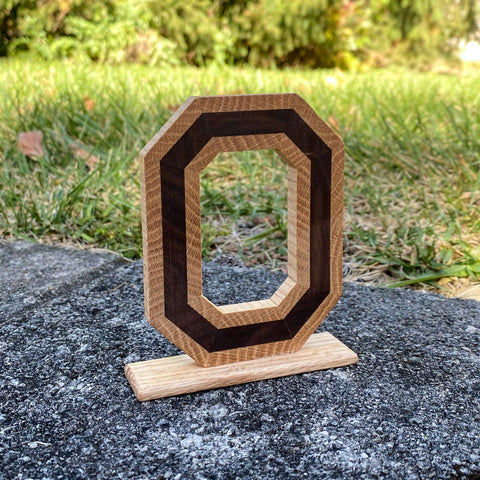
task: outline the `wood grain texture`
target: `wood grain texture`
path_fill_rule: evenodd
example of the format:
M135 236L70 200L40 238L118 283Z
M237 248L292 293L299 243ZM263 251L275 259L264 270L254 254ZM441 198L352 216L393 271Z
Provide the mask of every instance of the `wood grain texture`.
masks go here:
M331 150L292 108L257 112L244 111L232 112L203 113L165 155L160 162L162 210L163 262L166 281L164 286L165 306L165 316L196 342L209 352L215 352L292 339L328 294L330 287L329 235L330 217ZM304 157L310 159L310 244L316 247L310 251L310 287L282 321L260 322L217 329L200 314L188 305L186 229L185 169L197 153L201 151L212 137L232 135L267 135L276 132L284 132L305 153Z
M203 366L216 365L293 351L300 348L340 297L342 261L341 257L343 184L343 147L341 141L301 98L294 94L214 97L200 97L188 100L145 148L142 152L142 215L144 231L145 309L150 322L168 338ZM199 240L187 234L189 228L199 228L194 219L199 217L191 182L197 175L198 165L209 161L207 157L219 148L238 150L243 141L247 148L273 148L266 139L281 138L283 134L289 140L276 151L294 168L289 171L289 189L296 192L296 201L289 200L289 242L297 242L289 258L289 277L281 290L269 300L252 305L216 307L206 301L199 306L201 286L195 273L191 273L190 267L197 271L200 251L195 255ZM304 205L299 209L298 199L305 198L310 202L309 239L298 229L298 216L305 215ZM302 169L306 169L310 184L310 195L298 195ZM304 290L295 305L285 303L300 284ZM307 267L298 252L309 252ZM274 313L276 308L284 308L288 313L284 316ZM296 149L301 162L293 167ZM199 162L196 168L189 166L194 159ZM309 277L305 283L305 272Z
M330 229L329 233L330 249L330 290L325 299L312 314L309 320L301 327L296 336L295 340L301 345L305 342L341 297L342 289L343 227L343 194L344 172L344 149L343 142L303 99L296 103L295 110L309 126L322 140L332 152L331 165L330 216Z
M357 362L358 358L356 354L328 332L312 335L302 348L293 353L274 356L227 365L205 368L201 367L186 355L181 355L125 365L125 374L138 400L143 401L228 386L325 369L349 365Z
M240 136L230 137L213 137L185 169L186 232L187 244L187 264L188 304L217 328L224 328L283 319L308 289L310 277L309 253L310 249L310 182L309 161L301 151L290 141L286 135L282 134ZM273 149L278 152L288 165L288 279L280 286L271 299L228 305L217 307L202 295L200 189L199 174L218 153L224 152Z

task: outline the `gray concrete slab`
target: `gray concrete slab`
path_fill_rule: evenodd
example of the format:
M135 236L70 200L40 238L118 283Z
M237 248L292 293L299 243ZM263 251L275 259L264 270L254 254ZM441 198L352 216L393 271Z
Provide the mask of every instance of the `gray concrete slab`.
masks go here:
M27 242L4 242L0 242L0 283L1 287L0 304L0 311L5 315L17 312L32 305L37 305L41 303L41 299L50 296L58 288L64 285L74 288L75 284L85 282L89 275L97 276L105 273L111 268L125 262L121 257L104 251L96 251L93 256L91 251L71 247L58 248L47 245L38 245Z
M123 374L123 364L179 353L143 317L142 262L126 262L109 254L24 244L0 244L0 283L2 315L0 321L0 479L121 478L146 479L377 479L480 479L480 302L447 298L431 294L401 290L384 290L346 283L343 297L322 325L359 354L358 365L141 403L137 402ZM260 291L259 285L277 282L279 277L216 264L205 267L213 286L219 275L232 285L245 285L245 291ZM215 300L230 302L227 291Z

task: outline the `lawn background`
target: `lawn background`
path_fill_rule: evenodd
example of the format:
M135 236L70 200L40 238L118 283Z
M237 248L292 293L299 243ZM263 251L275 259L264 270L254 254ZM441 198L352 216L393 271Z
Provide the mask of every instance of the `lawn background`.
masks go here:
M120 65L112 66L74 60L47 63L36 60L3 59L0 63L0 153L3 162L0 172L0 232L3 238L27 238L51 241L77 240L86 244L108 248L132 259L141 256L141 237L138 172L138 152L184 100L191 95L286 92L297 92L341 135L346 148L344 261L351 277L383 284L396 280L410 283L439 281L434 288L444 288L458 276L475 281L480 273L480 75L445 74L414 72L400 67L362 72L343 72L339 70L261 69L212 65L208 67ZM248 193L262 200L264 206L252 208L249 199L242 199L238 188L223 189L214 172L202 182L209 187L201 199L204 210L214 210L232 220L257 223L269 218L265 228L252 232L256 235L273 227L272 236L261 236L247 247L263 242L262 249L276 245L286 217L276 192L265 193L260 180L252 186L258 190ZM19 132L42 130L45 155L34 158L23 155L16 146ZM268 168L258 169L258 162L246 162L229 186L239 185L255 171L275 179L274 163ZM204 254L229 234L230 222L217 225L220 231L204 231ZM230 202L218 201L227 190Z

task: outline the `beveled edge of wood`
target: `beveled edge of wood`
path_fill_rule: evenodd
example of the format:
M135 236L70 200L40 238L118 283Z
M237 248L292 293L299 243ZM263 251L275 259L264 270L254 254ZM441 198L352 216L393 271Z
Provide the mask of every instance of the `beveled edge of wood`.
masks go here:
M276 134L248 135L225 137L212 137L207 144L195 157L185 169L187 252L188 269L187 273L188 295L188 304L217 328L224 328L278 320L285 317L309 287L310 267L310 228L309 224L310 206L308 195L310 188L309 160L301 150L283 133ZM199 174L220 152L272 149L288 164L288 277L269 299L221 306L217 306L203 296L202 279L200 222L201 218L200 203L200 189Z
M140 157L143 158L156 153L156 148L159 142L164 142L164 138L172 127L177 127L177 122L180 117L183 116L187 109L189 109L197 97L192 96L187 98L184 102L170 117L163 125L160 129L140 151ZM190 124L185 124L184 134L194 120L193 118ZM180 132L175 132L174 136L179 138L181 136ZM172 145L177 141L173 140ZM197 116L202 112L198 112Z
M138 400L144 401L246 383L332 368L346 366L358 362L358 355L328 332L322 332L311 336L302 348L296 352L261 358L232 364L203 368L186 355L181 355L125 365L125 374Z
M184 352L188 351L190 357L203 367L209 367L245 361L264 356L269 356L293 352L299 349L296 343L292 343L292 339L242 347L212 352L209 352L194 340L189 337L172 322L171 322L163 316L156 316L149 320L153 327L160 331L168 339Z
M240 109L251 110L280 109L299 99L303 101L300 96L294 93L279 93L275 94L224 95L216 96L191 96L175 111L169 119L151 139L140 152L140 168L142 235L144 266L145 315L154 327L164 323L159 317L164 315L164 299L161 287L163 283L163 269L160 263L155 270L150 264L150 259L162 257L163 244L161 222L161 198L159 161L182 136L202 113L209 112L226 112ZM151 289L160 292L152 302Z
M284 108L293 108L293 104L299 100L306 102L297 93L272 93L270 94L245 94L200 96L190 96L185 101L172 115L140 152L140 157L149 159L153 158L158 160L168 151L202 113L213 112L231 112L239 110L276 110Z
M331 177L331 202L330 225L330 292L322 303L295 336L293 340L296 345L302 345L309 338L342 296L343 286L343 201L344 169L344 144L340 137L324 122L307 102L298 93L289 98L292 102L292 107L297 113L327 145L332 150Z
M148 287L162 286L163 282L163 268L158 263L156 269L151 268L148 261L144 263L145 314L152 325L181 349L190 351L197 362L206 366L240 361L259 356L254 350L262 351L262 355L273 355L279 352L292 352L300 348L339 299L342 292L342 267L341 263L342 249L343 177L343 162L344 150L342 141L334 131L323 121L300 95L293 93L288 94L266 94L195 97L188 98L144 148L141 152L142 216L144 259L161 258L162 245L161 216L160 206L159 161L202 113L233 111L240 109L253 110L293 108L303 119L322 139L332 151L332 179L337 179L338 189L332 191L330 243L332 252L336 252L335 257L331 254L331 291L327 298L293 339L266 344L210 353L186 335L171 322L165 318L163 291L160 287L153 303ZM147 235L146 222L150 224ZM147 184L150 179L150 188ZM149 194L145 195L147 189Z

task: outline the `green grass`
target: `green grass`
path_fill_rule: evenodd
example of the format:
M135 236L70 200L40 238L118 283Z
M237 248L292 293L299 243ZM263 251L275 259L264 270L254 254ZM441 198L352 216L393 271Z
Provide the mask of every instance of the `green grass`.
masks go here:
M211 258L224 253L233 253L241 259L245 265L250 266L261 264L272 270L285 268L288 258L287 253L287 204L288 172L286 163L272 150L260 150L219 154L201 173L202 254L203 258Z
M403 70L388 70L346 74L329 71L283 71L219 68L194 69L190 68L158 69L142 66L105 66L69 63L40 64L15 61L1 61L0 69L0 234L4 237L73 239L114 250L132 259L141 255L141 237L137 156L140 149L170 116L174 108L191 95L275 92L298 92L342 135L346 149L344 258L355 269L366 272L381 281L433 282L444 276L479 276L480 263L480 77L414 73ZM281 231L285 217L280 202L272 204L270 211L253 212L249 206L268 202L269 195L263 196L261 181L248 199L242 199L240 188L233 188L226 194L207 178L202 183L211 190L202 197L204 208L210 201L218 213L240 221L254 221L264 215L280 224L273 233ZM24 156L17 149L17 133L31 130L43 131L46 155L35 160ZM79 142L100 159L92 168L72 153L71 145ZM245 169L245 176L259 175L253 164ZM205 232L206 241L217 233L211 229ZM261 175L272 174L272 168L261 170Z

